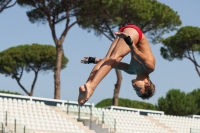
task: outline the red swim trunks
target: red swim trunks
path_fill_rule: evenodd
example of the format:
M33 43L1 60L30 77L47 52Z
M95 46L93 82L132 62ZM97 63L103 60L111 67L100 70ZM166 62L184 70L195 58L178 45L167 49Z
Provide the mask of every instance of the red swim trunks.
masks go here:
M120 28L120 32L123 32L125 30L123 29L130 28L134 28L136 31L137 29L137 31L139 35L139 42L142 38L142 31L136 26L132 24L129 24Z

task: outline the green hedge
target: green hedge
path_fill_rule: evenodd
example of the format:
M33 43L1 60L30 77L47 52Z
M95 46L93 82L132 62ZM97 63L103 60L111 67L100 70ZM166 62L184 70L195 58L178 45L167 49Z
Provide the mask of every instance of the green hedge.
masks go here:
M157 110L157 109L156 105L154 105L150 103L142 102L134 100L127 99L123 98L119 98L118 106L127 107L133 108L146 109L153 110ZM110 98L106 99L105 99L96 104L95 107L100 107L111 106L112 104L112 99Z
M0 90L0 93L10 94L19 95L23 95L17 92L12 92L8 91Z

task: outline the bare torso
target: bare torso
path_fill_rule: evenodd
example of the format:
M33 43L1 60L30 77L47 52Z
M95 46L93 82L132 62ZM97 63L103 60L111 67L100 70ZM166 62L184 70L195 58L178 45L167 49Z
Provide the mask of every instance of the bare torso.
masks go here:
M149 66L144 63L141 62L137 57L132 54L131 53L131 57L132 57L130 62L129 71L130 71L134 74L137 74L139 72L144 73L148 73L148 74L154 71L155 65L155 58L150 47L150 45L145 35L143 33L143 36L141 40L136 44L137 49L146 56L147 56L150 63L153 63L150 65L154 67L152 68L153 67L149 68Z

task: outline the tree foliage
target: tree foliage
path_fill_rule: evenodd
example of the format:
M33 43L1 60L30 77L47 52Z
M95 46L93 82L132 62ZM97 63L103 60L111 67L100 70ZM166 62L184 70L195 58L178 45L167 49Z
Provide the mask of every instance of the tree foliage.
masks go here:
M30 10L26 12L30 22L35 23L43 23L41 24L49 23L50 27L50 28L54 28L56 27L51 27L52 26L62 21L67 19L66 26L70 26L63 28L66 30L75 24L78 20L74 20L76 21L70 23L70 18L75 17L77 13L77 11L85 2L85 0L28 0L30 1L24 0L18 0L18 4L23 7L26 7Z
M163 57L168 60L171 61L176 58L181 60L184 58L188 58L191 56L188 54L192 54L192 52L200 52L200 28L191 26L186 26L181 28L180 28L175 35L167 38L163 40L163 43L164 47L162 47L161 52Z
M162 42L164 46L160 49L162 55L164 59L171 61L175 59L181 60L184 58L188 59L195 65L195 69L200 77L200 70L199 72L200 65L197 61L195 55L196 57L195 53L200 53L200 28L191 26L186 26L181 28L180 28L174 36L171 36L163 40Z
M0 53L0 73L6 75L4 76L9 76L16 80L20 87L24 90L26 94L32 96L33 94L34 85L35 85L37 78L39 72L45 72L50 70L50 71L54 70L54 69L56 62L56 50L54 46L50 45L45 45L35 44L29 45L25 44L27 45L21 45L14 47L12 47L8 49L1 52ZM21 79L24 71L28 73L31 71L33 71L35 75L33 82L31 86L31 90L29 93L27 90L21 83ZM66 67L68 60L63 53L62 65L62 69Z
M188 94L189 95L190 95L194 96L195 100L195 104L196 102L198 107L197 112L198 112L197 115L200 115L200 88L196 89L193 90L193 91Z
M124 107L137 108L142 109L157 110L156 106L152 104L144 102L142 102L134 100L127 99L121 98L119 98L119 102L118 105ZM101 107L112 106L112 99L110 98L106 99L105 99L96 104L95 107Z
M165 112L165 114L172 115L182 116L185 115L197 114L198 112L198 107L194 96L192 95L187 95L187 93L183 92L182 92L178 89L172 89L168 91L165 97L162 97L158 99L158 109Z
M170 7L155 0L129 0L125 1L121 0L117 1L118 2L111 0L104 1L106 0L91 0L89 5L85 6L80 10L81 12L86 11L91 14L88 18L83 20L79 22L79 25L83 28L89 30L95 30L96 35L105 35L108 39L113 40L114 37L113 30L117 30L122 26L129 23L132 23L136 25L141 28L142 31L147 34L147 35L152 42L159 42L163 34L174 30L179 26L181 25L181 21L179 15L172 9ZM94 8L98 9L94 12L93 8ZM80 12L78 15L82 15ZM101 8L99 9L99 4Z

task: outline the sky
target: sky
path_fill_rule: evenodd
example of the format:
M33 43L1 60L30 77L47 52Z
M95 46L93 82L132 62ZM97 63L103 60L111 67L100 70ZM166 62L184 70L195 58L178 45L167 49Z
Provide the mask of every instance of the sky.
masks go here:
M93 32L89 33L76 25L70 29L63 44L64 52L65 55L69 60L66 68L61 71L61 99L64 100L77 101L78 95L79 93L78 88L85 83L94 65L95 64L81 64L80 61L83 57L88 56L103 58L107 52L107 51L111 43L105 36L99 37L95 36ZM186 92L190 92L195 89L200 88L200 78L197 73L193 64L188 59L178 60L174 60L171 62L162 58L160 54L160 48L163 44L157 44L155 45L151 44L151 48L156 58L156 68L154 72L149 75L152 81L156 86L156 92L154 96L148 100L143 100L137 96L131 85L131 80L135 78L135 75L129 75L122 71L122 83L119 97L134 100L142 101L154 104L157 104L158 99L163 96L164 97L169 90L173 88ZM30 23L26 14L26 9L17 5L12 8L3 11L0 15L0 52L14 46L37 43L54 45L49 26L48 24L34 24ZM185 1L179 0L174 1L172 0L157 0L169 6L180 15L180 18L182 22L182 26L195 26L200 27L200 16L198 15L200 2L199 0L183 0ZM103 99L113 97L114 84L116 83L116 74L114 70L111 71L100 83L91 98L87 102L96 104ZM47 73L40 73L37 80L34 91L34 97L53 98L54 96L54 83L53 72L49 72ZM0 73L0 90L16 92L26 95L18 85L16 81L10 77L6 77ZM33 81L34 75L33 73L25 73L21 80L22 84L30 91L31 85ZM57 36L59 37L64 27L64 23L59 23L56 27ZM129 63L130 59L130 54L121 61ZM165 35L167 37L175 33L170 33ZM196 60L200 60L198 56Z

